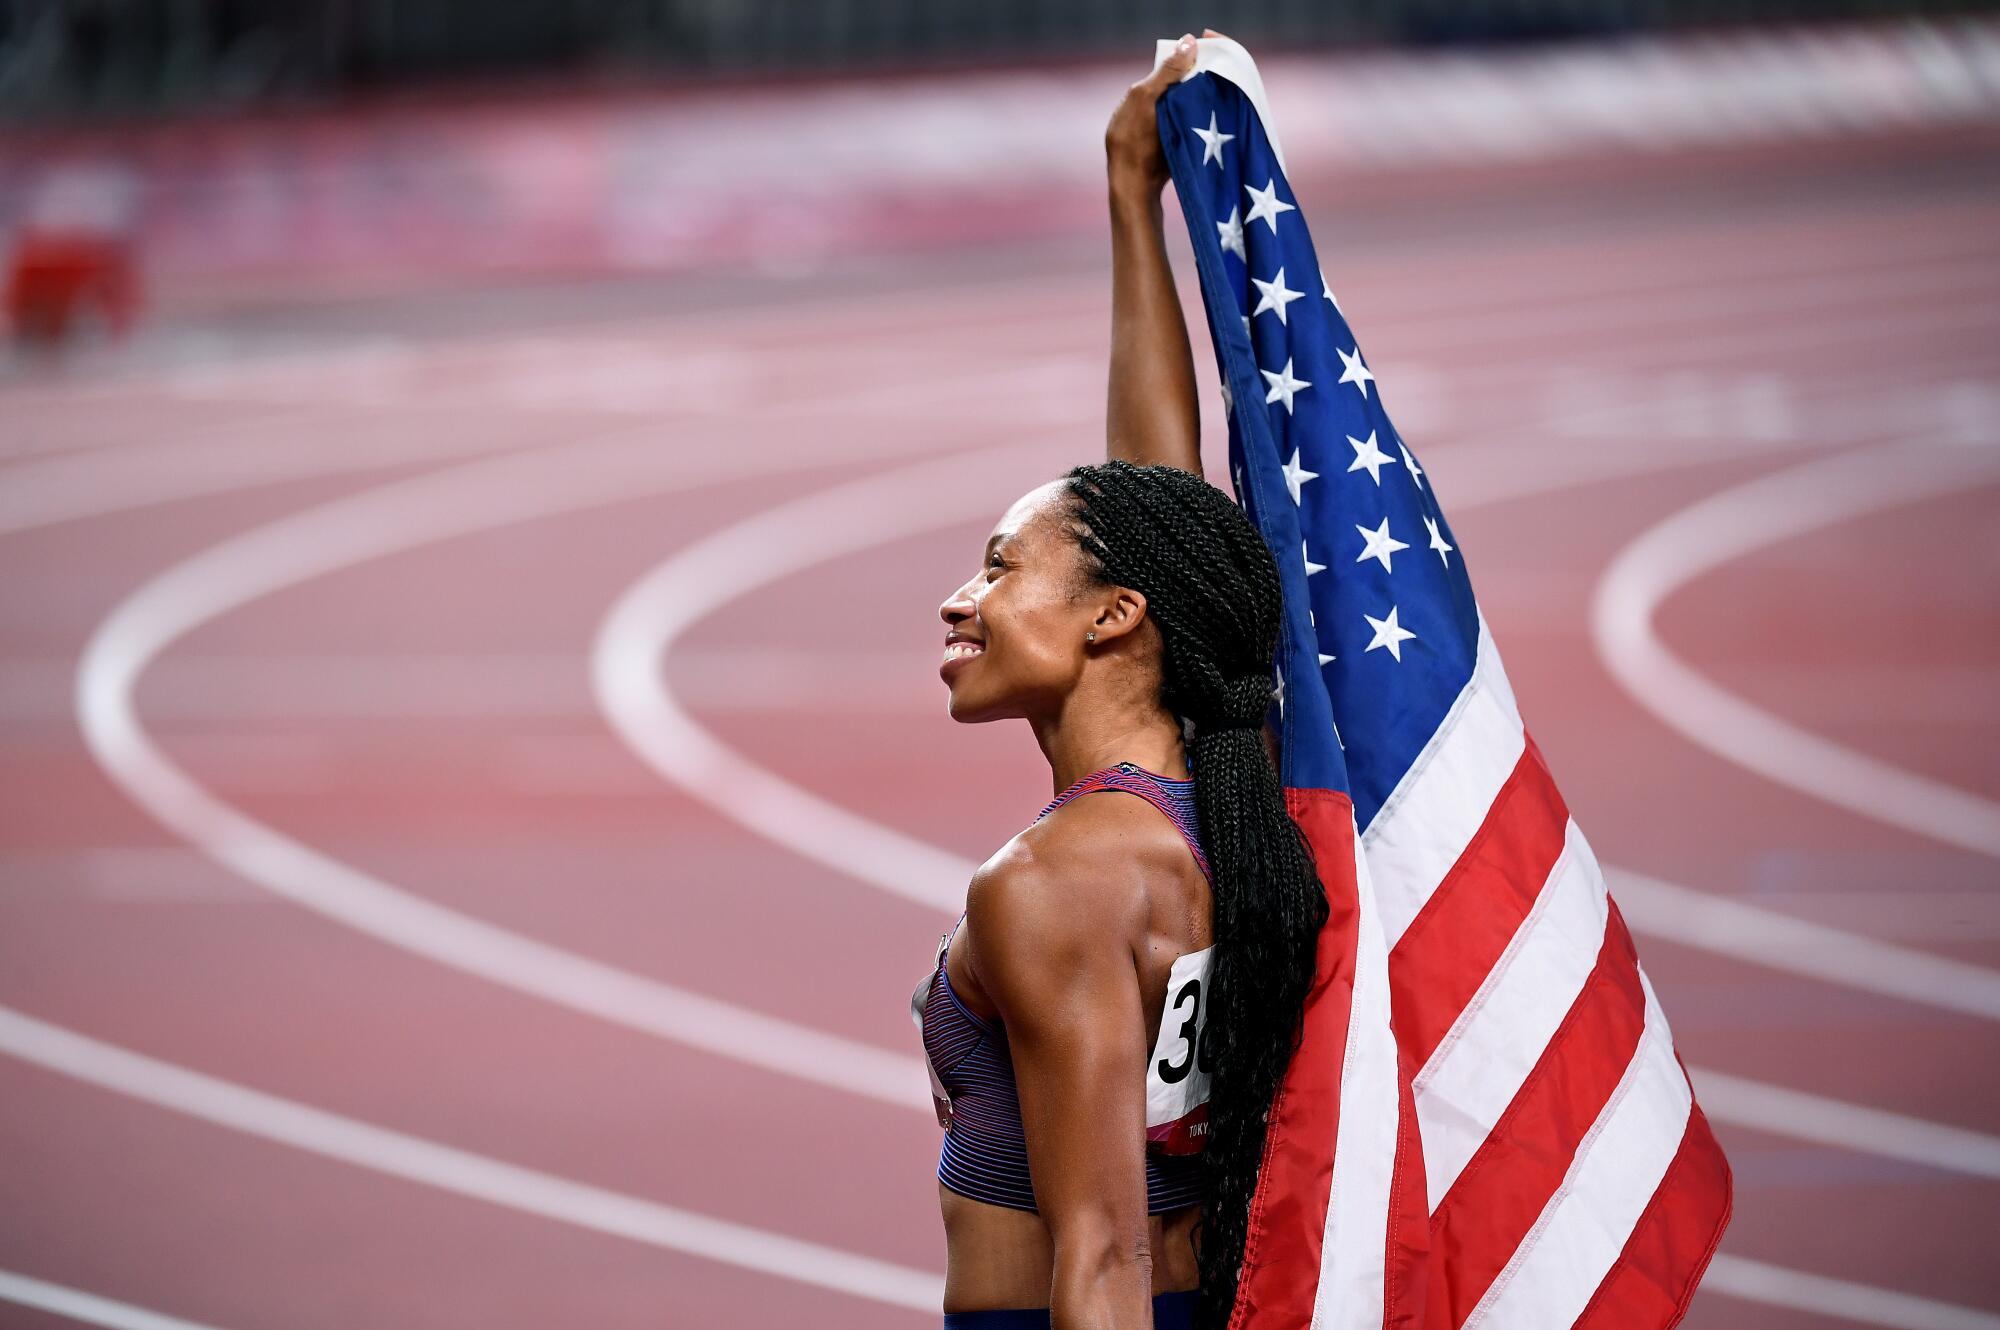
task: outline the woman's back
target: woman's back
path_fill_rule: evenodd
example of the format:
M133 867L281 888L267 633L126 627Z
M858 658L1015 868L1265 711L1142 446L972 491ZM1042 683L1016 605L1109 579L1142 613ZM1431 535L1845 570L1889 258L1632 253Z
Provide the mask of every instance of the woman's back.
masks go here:
M1194 814L1193 781L1163 777L1126 762L1090 773L1063 791L988 866L1013 856L1076 857L1061 897L1044 902L1048 909L1098 911L1109 943L1129 951L1135 999L1143 1015L1148 1061L1129 1070L1145 1081L1149 1140L1133 1142L1145 1152L1148 1225L1156 1291L1190 1289L1198 1280L1189 1236L1207 1186L1201 1162L1207 1078L1199 1047L1212 918L1206 862ZM939 1192L951 1254L945 1310L1033 1305L1046 1298L1051 1274L1049 1231L1034 1206L1025 1138L1034 1131L1035 1105L1017 1100L1006 1027L978 979L977 956L1004 944L977 932L978 912L971 909L941 942L937 965L915 997L942 1121L951 1123L939 1154ZM1139 796L1120 799L1082 797L1111 792Z

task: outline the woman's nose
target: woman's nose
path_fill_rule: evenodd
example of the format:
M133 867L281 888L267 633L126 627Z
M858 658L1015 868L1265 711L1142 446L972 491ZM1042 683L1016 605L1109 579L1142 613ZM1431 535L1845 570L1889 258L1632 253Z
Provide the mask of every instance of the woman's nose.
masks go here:
M947 625L954 625L960 621L971 616L974 609L964 586L960 586L940 607L940 616Z

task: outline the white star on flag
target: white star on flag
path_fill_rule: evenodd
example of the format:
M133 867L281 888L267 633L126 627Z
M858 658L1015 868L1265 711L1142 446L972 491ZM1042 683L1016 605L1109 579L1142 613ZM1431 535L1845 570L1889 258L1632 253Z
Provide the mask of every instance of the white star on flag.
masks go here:
M1233 410L1233 394L1229 384L1224 380L1219 386L1226 413Z
M1221 170L1222 146L1233 139L1235 135L1219 132L1217 126L1217 116L1212 111L1208 130L1196 128L1192 131L1204 142L1203 165L1213 160Z
M1323 298L1333 304L1336 310L1344 317L1344 313L1341 309L1335 295L1330 288L1330 284L1322 271Z
M1372 430L1365 441L1347 435L1348 442L1355 448L1356 457L1347 470L1351 473L1365 468L1378 487L1380 483L1379 474L1381 466L1393 465L1393 460L1380 450L1377 444L1377 431Z
M1295 449L1293 456L1281 469L1295 505L1301 502L1302 485L1306 481L1317 477L1318 473L1312 472L1305 469L1302 462L1302 449Z
M1226 251L1247 262L1242 220L1240 216L1241 208L1235 206L1227 220L1215 223L1218 229L1220 245Z
M1423 489L1422 477L1424 473L1407 447L1398 437L1397 444L1404 463L1418 489Z
M1289 416L1293 411L1293 398L1298 391L1311 386L1309 381L1293 377L1293 361L1289 357L1282 371L1276 372L1259 369L1270 386L1265 401L1269 403L1282 400Z
M1386 648L1396 660L1400 663L1400 646L1403 641L1414 639L1416 635L1400 626L1398 619L1398 609L1394 605L1385 619L1377 619L1364 613L1364 617L1374 630L1374 636L1364 651L1370 651L1379 648Z
M1366 543L1364 549L1356 558L1355 563L1374 558L1380 562L1385 571L1393 572L1391 557L1394 551L1410 548L1406 543L1397 540L1389 533L1388 519L1385 515L1378 528L1373 530L1356 523L1356 529L1364 538Z
M1302 557L1304 561L1307 575L1311 576L1324 569L1325 565L1316 563L1311 560L1309 551L1302 540Z
M1303 292L1288 289L1284 283L1285 270L1281 266L1269 282L1251 277L1252 284L1256 286L1261 294L1260 300L1253 312L1253 316L1269 310L1277 314L1282 325L1287 324L1286 307L1291 301L1303 298Z
M1339 383L1355 382L1365 399L1369 396L1368 382L1376 377L1363 364L1357 345L1352 352L1340 350L1336 345L1336 351L1343 361L1345 368Z
M1455 549L1443 539L1436 521L1426 515L1423 519L1430 536L1429 548L1439 553L1441 561L1448 569L1449 565L1448 553Z
M1274 692L1274 699L1280 711L1282 717L1283 713L1285 686L1281 668L1274 663L1274 673L1276 680L1276 686Z
M1251 199L1251 211L1245 219L1246 225L1260 219L1265 220L1274 236L1277 231L1277 217L1280 213L1295 210L1295 206L1278 200L1276 196L1275 179L1267 179L1267 186L1264 192L1246 184L1245 188Z

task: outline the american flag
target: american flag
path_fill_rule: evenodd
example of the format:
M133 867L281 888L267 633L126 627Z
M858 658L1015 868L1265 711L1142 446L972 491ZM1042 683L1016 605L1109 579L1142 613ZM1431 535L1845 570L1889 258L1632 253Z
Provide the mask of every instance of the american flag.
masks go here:
M1670 1029L1594 857L1528 734L1429 475L1391 423L1374 376L1322 270L1282 161L1255 65L1237 43L1203 38L1196 69L1161 99L1158 125L1193 247L1224 386L1236 494L1278 558L1286 602L1274 698L1286 798L1312 845L1331 904L1299 1047L1274 1103L1231 1330L1457 1330L1654 1330L1678 1323L1730 1216L1732 1177L1676 1053Z

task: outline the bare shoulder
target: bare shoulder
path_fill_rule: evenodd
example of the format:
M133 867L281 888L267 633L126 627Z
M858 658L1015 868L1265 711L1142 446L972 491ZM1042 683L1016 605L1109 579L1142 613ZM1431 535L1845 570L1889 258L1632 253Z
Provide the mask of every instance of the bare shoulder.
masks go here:
M974 874L967 892L967 922L975 943L972 964L982 982L1005 984L1004 977L990 972L1006 966L1010 957L1033 958L1045 973L1111 947L1141 950L1150 916L1149 881L1187 853L1171 823L1141 798L1096 794L1067 803L1013 838Z

